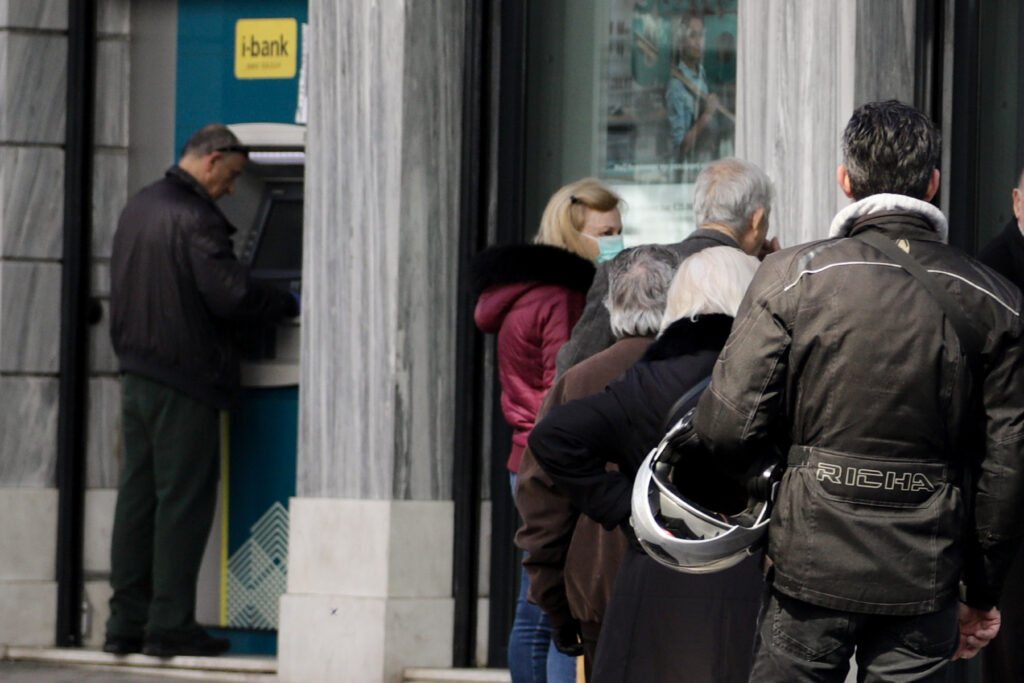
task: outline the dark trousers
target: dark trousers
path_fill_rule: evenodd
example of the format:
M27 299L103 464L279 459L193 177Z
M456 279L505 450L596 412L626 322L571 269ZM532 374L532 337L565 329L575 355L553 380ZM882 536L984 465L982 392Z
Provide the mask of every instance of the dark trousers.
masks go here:
M844 682L851 657L856 656L858 682L946 682L946 671L959 640L957 604L930 614L907 616L871 615L832 610L800 601L770 590L767 595L761 614L750 681L760 683Z
M980 652L984 662L984 680L989 683L1004 683L1008 681L1024 681L1024 546L1022 546L1013 562L1009 571L999 603L1002 618L1000 631L994 640Z
M111 615L107 624L107 636L130 637L184 635L196 629L194 614L197 575L214 514L219 466L219 410L158 383L127 373L122 380L122 423L124 438L124 457L115 512L111 552Z

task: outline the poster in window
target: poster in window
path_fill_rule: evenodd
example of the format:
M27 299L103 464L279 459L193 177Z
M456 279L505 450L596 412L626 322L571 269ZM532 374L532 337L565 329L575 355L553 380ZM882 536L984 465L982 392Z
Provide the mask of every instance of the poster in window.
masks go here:
M627 243L678 241L695 227L692 209L693 183L700 170L713 160L733 155L735 132L737 28L737 0L625 0L611 3L605 84L604 155L601 175L624 197L630 208L625 220Z

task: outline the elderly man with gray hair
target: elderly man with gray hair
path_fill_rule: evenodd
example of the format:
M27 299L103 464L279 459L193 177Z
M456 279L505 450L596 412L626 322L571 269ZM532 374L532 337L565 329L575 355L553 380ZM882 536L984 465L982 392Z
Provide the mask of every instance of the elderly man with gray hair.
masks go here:
M676 253L680 261L706 248L718 246L727 246L741 249L748 254L761 258L779 248L777 239L766 241L774 186L766 173L757 165L738 158L728 158L711 163L700 172L694 188L694 207L697 229L680 242L665 246ZM557 371L560 375L574 365L611 345L615 340L610 325L608 311L603 304L608 291L608 266L602 263L598 268L588 294L585 310L574 328L570 339L560 350L557 357Z
M517 486L517 501L525 523L516 536L518 545L527 551L523 564L530 577L529 599L542 607L551 617L553 640L560 651L577 656L582 653L589 680L600 625L627 542L625 536L616 530L610 533L585 516L581 516L568 498L557 490L527 448L521 464ZM604 301L616 343L563 373L551 389L538 416L538 421L553 407L599 391L640 359L660 329L667 293L680 257L667 246L651 245L625 250L607 264L609 288Z

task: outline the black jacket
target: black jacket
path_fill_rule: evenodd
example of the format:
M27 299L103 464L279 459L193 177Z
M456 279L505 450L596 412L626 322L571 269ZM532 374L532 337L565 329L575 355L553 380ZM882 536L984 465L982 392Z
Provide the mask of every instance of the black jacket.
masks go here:
M613 528L629 518L632 483L639 465L664 434L664 417L677 399L710 374L720 349L728 336L733 318L723 315L706 315L695 320L677 320L648 349L643 358L603 392L554 407L534 429L529 440L531 451L551 478L569 495L580 510L608 528ZM606 462L618 464L618 472L605 470Z
M998 235L991 240L978 254L978 259L1008 279L1020 289L1024 290L1024 239L1016 218L1012 218Z
M160 382L218 408L228 408L239 381L239 364L234 335L241 323L270 322L298 313L293 296L249 279L248 269L234 255L231 238L234 229L202 186L179 166L172 166L161 180L149 185L130 198L121 215L114 238L111 261L111 338L123 372L131 372Z
M570 340L563 345L557 356L557 372L559 376L571 367L612 345L616 341L611 329L609 313L604 303L609 288L608 273L608 261L599 265L587 295L586 306L582 316L573 329ZM697 229L680 242L663 245L676 253L681 261L706 248L721 246L740 247L731 237L720 231L712 229Z
M834 609L878 614L918 614L936 611L956 599L958 580L965 579L967 603L983 608L994 604L1021 531L1024 491L1024 388L1020 292L995 272L945 243L946 219L930 204L897 195L874 195L848 207L833 221L832 239L791 248L768 256L757 273L739 310L732 334L716 366L711 385L700 400L694 427L715 455L745 467L780 430L791 446L769 529L769 553L774 562L776 589L799 600ZM875 229L894 240L929 270L987 335L977 373L970 373L955 330L931 295L913 278L872 247L848 236ZM977 471L976 485L964 491L963 471ZM972 382L978 384L984 411L970 400ZM965 517L974 521L965 535Z
M716 358L729 333L732 317L708 314L695 320L678 320L649 348L642 359L603 391L552 409L530 436L530 449L557 485L571 497L578 508L610 529L628 520L633 479L645 456L663 437L665 416L677 399L709 375ZM593 683L627 683L635 681L690 681L694 683L737 683L748 680L758 607L763 585L757 557L724 571L707 575L687 575L667 569L634 547L622 561L602 625L593 675ZM605 462L617 462L620 471L605 471Z

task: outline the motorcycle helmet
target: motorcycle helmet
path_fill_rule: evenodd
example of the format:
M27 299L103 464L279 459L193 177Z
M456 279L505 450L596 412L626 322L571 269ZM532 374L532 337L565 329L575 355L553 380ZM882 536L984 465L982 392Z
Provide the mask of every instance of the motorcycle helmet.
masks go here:
M676 571L698 574L717 572L733 566L759 551L765 542L774 490L781 470L772 457L746 482L737 481L717 471L692 426L695 409L691 409L671 427L662 440L646 457L635 478L631 499L632 511L631 524L642 547L656 561Z

